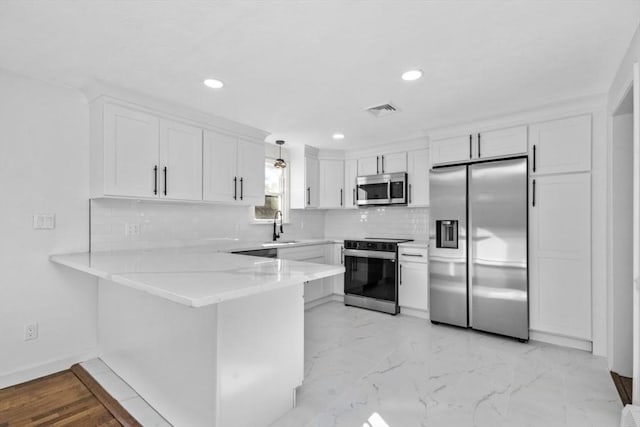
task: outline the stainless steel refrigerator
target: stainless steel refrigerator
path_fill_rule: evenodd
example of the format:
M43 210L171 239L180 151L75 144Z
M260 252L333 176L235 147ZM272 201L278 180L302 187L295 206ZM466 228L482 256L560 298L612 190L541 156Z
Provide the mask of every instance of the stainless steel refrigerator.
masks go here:
M432 322L456 325L527 340L529 336L528 307L528 261L527 202L528 194L526 157L504 160L434 168L430 173L430 205L431 209L429 261L430 271L430 318Z

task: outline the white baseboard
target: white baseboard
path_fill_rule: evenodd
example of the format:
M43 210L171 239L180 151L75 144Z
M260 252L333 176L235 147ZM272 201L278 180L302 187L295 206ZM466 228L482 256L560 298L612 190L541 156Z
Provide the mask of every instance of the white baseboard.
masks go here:
M578 349L583 351L592 352L593 349L592 342L581 339L559 335L540 331L530 330L529 336L531 341L537 341L561 346Z
M82 353L67 356L62 358L37 365L33 365L16 371L4 374L0 376L0 389L23 383L35 379L58 372L68 369L74 364L82 362L91 359L96 358L98 354L97 349L92 350Z
M332 301L343 303L344 301L344 295L335 294L331 294L305 303L304 309L307 310Z
M427 311L416 309L405 307L400 307L400 314L419 318L427 320L429 319L429 315L428 311Z

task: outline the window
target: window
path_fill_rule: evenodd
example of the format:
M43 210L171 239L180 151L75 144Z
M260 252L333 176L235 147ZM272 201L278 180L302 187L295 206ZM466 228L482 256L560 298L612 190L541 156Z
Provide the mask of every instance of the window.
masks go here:
M254 216L255 220L273 220L277 210L281 210L285 218L287 217L287 211L286 188L288 167L284 169L274 168L275 159L266 158L265 163L265 202L263 206L255 206L254 211Z

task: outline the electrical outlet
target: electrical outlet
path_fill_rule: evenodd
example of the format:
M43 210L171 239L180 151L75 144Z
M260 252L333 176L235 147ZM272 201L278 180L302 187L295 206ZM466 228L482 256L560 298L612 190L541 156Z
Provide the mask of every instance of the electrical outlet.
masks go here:
M33 229L55 229L55 214L33 214Z
M39 323L35 322L33 323L29 323L24 325L24 339L25 341L34 340L38 338L38 324Z
M139 223L128 223L126 224L125 225L125 235L128 236L136 236L140 234L141 228L141 227Z

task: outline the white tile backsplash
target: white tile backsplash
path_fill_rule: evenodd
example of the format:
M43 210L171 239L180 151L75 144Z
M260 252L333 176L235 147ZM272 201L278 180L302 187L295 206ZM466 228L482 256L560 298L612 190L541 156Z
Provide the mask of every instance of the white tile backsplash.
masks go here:
M362 208L355 210L337 210L327 211L325 218L325 237L332 237L357 238L370 237L407 238L417 240L427 240L428 236L429 212L428 208L412 208L392 206Z
M251 210L247 207L194 203L167 202L115 199L93 199L91 209L91 246L93 251L140 249L166 247L176 247L203 243L211 239L238 239L256 241L269 241L272 236L272 224L259 224L251 223ZM285 224L284 240L322 238L324 234L324 211L297 211L291 210L289 224ZM140 224L140 235L127 235L125 231L126 224Z
M199 203L187 203L118 199L94 199L91 203L91 251L98 251L175 247L201 244L211 239L238 239L254 241L269 241L272 235L272 224L252 224L250 208L246 207ZM417 240L426 240L428 227L428 208L388 207L373 207L354 210L292 210L282 239L345 238L380 237L409 238ZM125 235L126 224L140 224L140 235Z

